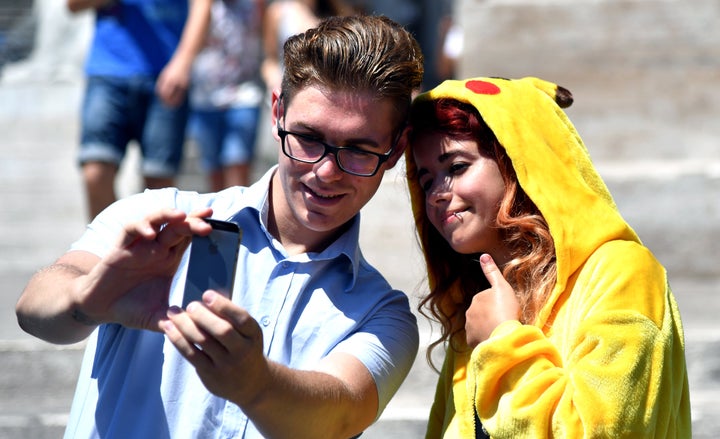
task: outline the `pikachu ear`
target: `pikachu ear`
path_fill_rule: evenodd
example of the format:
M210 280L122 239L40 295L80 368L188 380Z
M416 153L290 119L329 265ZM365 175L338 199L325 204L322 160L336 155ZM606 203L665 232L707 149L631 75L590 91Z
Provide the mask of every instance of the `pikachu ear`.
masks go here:
M563 108L567 108L571 106L574 100L571 92L567 89L561 86L557 86L555 100L559 107Z
M569 90L554 83L537 78L524 78L531 80L535 87L544 92L554 100L560 108L567 108L571 106L574 100L572 94Z

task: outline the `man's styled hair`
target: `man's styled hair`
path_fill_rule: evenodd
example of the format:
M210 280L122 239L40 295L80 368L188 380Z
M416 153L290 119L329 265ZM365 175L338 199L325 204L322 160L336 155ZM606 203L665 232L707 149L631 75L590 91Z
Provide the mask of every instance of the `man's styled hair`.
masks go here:
M405 122L413 93L420 90L423 77L423 57L419 44L412 35L399 24L384 16L358 16L328 17L315 28L289 38L284 45L284 72L282 84L282 94L289 103L297 92L307 86L315 86L331 90L369 92L379 99L391 99L400 116L398 123Z

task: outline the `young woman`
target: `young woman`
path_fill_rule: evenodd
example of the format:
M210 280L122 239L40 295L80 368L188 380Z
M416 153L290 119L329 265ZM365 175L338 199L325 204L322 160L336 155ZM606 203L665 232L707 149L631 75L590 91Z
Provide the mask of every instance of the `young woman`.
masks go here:
M461 81L448 81L415 99L411 114L412 133L406 154L409 186L420 241L428 268L429 293L422 303L422 310L441 324L441 336L432 347L444 344L447 350L428 427L427 438L508 437L691 437L690 406L682 327L679 312L664 270L619 213L608 190L592 164L584 144L562 109L573 103L569 91L537 78L517 79L477 78Z

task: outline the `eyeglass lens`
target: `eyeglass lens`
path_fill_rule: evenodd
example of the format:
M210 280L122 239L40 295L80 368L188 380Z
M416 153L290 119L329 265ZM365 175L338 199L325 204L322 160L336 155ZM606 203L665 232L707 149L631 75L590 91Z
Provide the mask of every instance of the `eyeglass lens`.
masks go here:
M286 132L284 141L285 143L284 148L286 153L291 157L295 159L311 163L321 160L328 152L334 154L340 168L347 172L360 175L371 175L375 173L380 161L380 157L374 154L356 149L336 147L324 143L318 140L288 132Z

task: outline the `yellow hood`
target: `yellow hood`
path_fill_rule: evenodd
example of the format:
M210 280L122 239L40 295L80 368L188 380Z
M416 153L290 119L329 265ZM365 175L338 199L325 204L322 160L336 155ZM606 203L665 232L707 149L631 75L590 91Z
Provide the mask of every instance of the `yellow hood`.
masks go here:
M691 438L691 417L683 332L679 312L664 269L620 215L602 179L594 169L585 146L558 103L567 106L570 93L536 77L513 80L494 78L476 78L462 81L447 81L416 99L451 98L474 106L508 153L522 188L544 215L554 240L557 256L557 284L532 325L510 320L496 327L490 337L470 351L447 351L429 420L426 438L456 439L473 437L478 427L476 417L493 438L576 437L642 437ZM415 215L419 214L421 200L412 198Z

